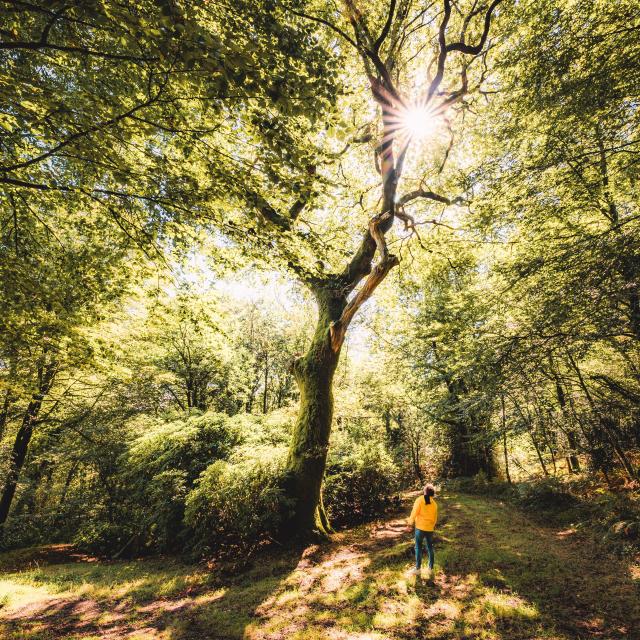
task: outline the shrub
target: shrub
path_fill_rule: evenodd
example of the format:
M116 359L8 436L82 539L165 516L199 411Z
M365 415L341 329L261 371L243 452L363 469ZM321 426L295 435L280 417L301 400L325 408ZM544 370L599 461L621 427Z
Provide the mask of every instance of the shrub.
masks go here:
M226 458L241 441L240 431L229 417L224 414L210 412L199 416L193 416L151 426L146 426L146 432L136 438L132 443L126 456L125 465L133 477L138 478L143 477L147 480L168 470L177 470L184 471L186 484L192 484L195 480L212 461Z
M555 478L547 478L547 479L524 483L517 485L517 493L516 500L521 506L534 509L564 509L576 506L579 502L578 498L568 491L568 487Z
M280 525L288 515L287 510L290 506L285 499L282 490L282 463L277 459L271 462L250 460L244 460L233 463L218 461L207 467L188 496L186 501L185 522L191 529L190 547L196 555L209 555L216 551L249 553L266 541L277 535Z
M145 510L146 520L142 525L145 532L145 546L151 549L164 552L174 550L180 540L183 527L183 521L185 502L188 491L187 476L186 472L177 470L167 470L158 474L151 479L146 491L147 502Z
M97 519L88 519L81 525L74 538L73 542L80 549L92 554L103 556L113 556L131 547L140 533L133 522L125 522L113 523Z
M399 474L397 467L383 446L368 447L363 445L359 447L349 456L334 464L328 471L324 488L324 500L332 526L338 526L363 521L381 513L392 503L392 495L397 490Z
M127 429L131 437L124 452L118 455L108 472L100 475L107 479L97 485L110 488L103 501L88 507L87 522L82 524L73 539L78 547L93 553L130 556L146 553L176 551L182 546L185 531L184 514L186 497L197 479L212 461L227 457L242 441L240 431L231 418L223 414L209 412L202 415L182 417L165 422L145 417L133 420Z
M46 541L46 534L50 527L50 518L45 518L30 514L20 514L9 519L0 529L0 551L5 551L11 549L36 545Z

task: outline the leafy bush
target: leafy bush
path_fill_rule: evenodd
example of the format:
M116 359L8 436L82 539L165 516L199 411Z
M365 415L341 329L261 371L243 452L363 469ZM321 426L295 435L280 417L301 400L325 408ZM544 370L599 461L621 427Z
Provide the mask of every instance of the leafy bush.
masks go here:
M78 548L93 554L103 556L113 556L131 547L139 532L134 522L124 522L114 523L103 520L90 518L86 520L81 526L74 538L74 543Z
M37 545L45 541L47 532L51 529L50 522L51 518L28 514L21 514L9 519L0 529L0 551L4 551L17 548Z
M532 509L565 509L579 505L579 499L570 492L567 486L555 478L547 478L547 479L524 483L516 485L517 494L516 499L521 506Z
M207 467L186 500L185 523L192 529L190 545L194 553L201 555L209 555L215 551L249 552L276 535L282 522L288 515L288 504L282 492L282 464L277 458L272 462L248 460L231 463L219 460Z
M196 480L212 461L228 457L242 441L240 431L231 418L223 414L211 412L202 415L185 417L165 422L145 417L134 420L129 426L131 439L108 473L102 472L110 488L103 501L88 509L87 522L82 524L74 537L74 542L82 549L95 553L131 556L144 553L174 551L183 546L185 501Z
M148 521L144 523L147 537L145 542L147 547L160 551L170 550L180 541L183 528L183 520L186 497L188 492L187 472L178 470L166 470L154 476L148 486L146 492L147 501L145 510L148 515Z
M324 501L332 525L337 526L363 521L381 513L392 503L392 496L398 487L399 471L389 454L382 445L371 447L361 445L351 455L332 465L327 474L324 489Z
M242 439L240 431L231 419L225 414L211 412L198 416L192 416L165 423L144 425L146 431L132 442L124 462L132 477L148 480L168 470L179 470L184 472L186 484L192 484L212 461L227 458Z

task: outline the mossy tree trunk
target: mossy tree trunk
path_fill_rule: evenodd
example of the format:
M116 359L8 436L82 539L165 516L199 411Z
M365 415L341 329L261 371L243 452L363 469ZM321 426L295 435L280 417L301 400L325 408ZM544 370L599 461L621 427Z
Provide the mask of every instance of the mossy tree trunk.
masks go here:
M294 363L293 369L301 394L299 412L289 451L285 486L287 495L293 502L292 514L285 526L285 535L303 537L312 533L327 534L331 529L323 505L321 490L326 464L333 413L333 378L347 330L356 313L400 260L388 251L385 236L392 226L396 215L407 222L413 222L398 206L396 193L399 175L394 157L389 91L382 92L380 82L371 77L373 95L382 107L384 138L376 151L382 183L382 204L380 213L372 217L359 247L343 272L320 279L306 280L315 295L318 308L318 320L315 333L308 352ZM421 192L411 198L423 196ZM373 265L377 253L378 261Z
M300 391L300 407L288 455L285 485L286 494L293 504L292 513L284 528L285 536L304 537L313 533L325 535L331 530L323 505L321 490L324 476L333 416L333 379L348 326L358 310L398 262L398 258L386 252L386 244L379 238L388 228L390 216L380 215L373 219L359 251L341 275L312 283L312 287L318 307L318 319L314 336L306 354L294 362L293 369ZM352 298L347 297L366 274L366 279ZM383 246L379 263L372 267L373 256Z
M308 352L294 363L294 374L300 390L300 407L290 447L287 465L287 494L294 502L293 516L288 525L290 534L305 533L315 531L325 534L331 531L322 503L321 490L326 464L333 414L333 378L339 359L341 344L332 345L331 328L340 318L347 300L327 289L318 288L315 292L318 306L318 320L314 337Z

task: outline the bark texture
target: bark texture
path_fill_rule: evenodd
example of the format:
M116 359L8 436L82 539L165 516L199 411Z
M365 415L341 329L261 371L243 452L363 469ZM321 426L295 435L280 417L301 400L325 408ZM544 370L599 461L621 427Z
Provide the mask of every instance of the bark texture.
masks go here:
M330 527L321 498L321 490L327 458L334 406L332 389L333 377L339 360L340 346L332 338L332 327L341 317L346 301L339 293L323 288L317 288L315 292L318 306L318 320L314 338L306 355L294 362L293 371L300 390L300 407L290 447L287 465L286 488L287 496L293 500L293 514L287 523L285 532L288 536L305 535L310 532L329 533Z

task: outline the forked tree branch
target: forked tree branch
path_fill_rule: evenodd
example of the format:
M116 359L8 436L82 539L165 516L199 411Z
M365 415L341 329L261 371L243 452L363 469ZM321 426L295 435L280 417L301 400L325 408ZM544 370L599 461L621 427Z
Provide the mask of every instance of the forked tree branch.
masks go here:
M385 235L392 225L395 216L404 221L406 227L417 233L415 220L403 210L405 205L421 197L447 205L462 203L462 198L449 198L421 187L398 198L396 192L406 148L401 150L396 159L394 152L395 130L393 122L395 111L404 107L405 103L391 76L390 70L394 60L382 61L380 51L386 39L395 32L394 19L398 19L397 0L389 0L387 15L380 34L374 40L355 0L343 0L347 16L353 30L353 37L322 18L298 14L328 26L356 49L362 59L369 78L373 97L382 110L383 138L376 151L376 161L380 160L379 172L381 176L383 191L381 211L371 219L358 249L345 269L333 282L338 282L343 295L349 295L362 279L367 278L361 287L346 305L338 321L332 323L330 330L331 346L336 352L342 344L348 326L357 311L399 261L397 257L389 253ZM475 4L465 17L459 42L447 43L447 31L452 11L452 0L443 0L443 12L438 31L438 46L436 71L428 86L427 102L437 95L445 74L447 55L454 50L475 57L485 47L493 12L501 0L493 0L486 11L482 34L477 44L471 46L465 42L466 31L473 18L484 10ZM461 83L458 89L445 95L435 110L439 112L461 99L468 90L467 71L468 63L464 63L461 72ZM373 264L376 253L380 256L378 263ZM402 14L402 3L398 12Z
M348 327L353 317L364 302L369 299L377 287L382 282L393 267L399 264L398 258L394 255L389 255L387 259L378 263L373 269L362 286L351 301L346 306L339 320L331 325L330 330L331 344L334 351L338 350L342 344Z
M332 323L330 327L330 336L332 349L337 352L343 343L347 328L358 310L371 296L377 287L382 282L393 267L399 264L397 256L389 254L386 242L384 230L380 228L391 218L392 212L388 210L372 218L369 224L369 233L380 255L380 259L377 265L372 269L363 285L345 307L338 321Z
M464 37L461 41L448 44L446 47L446 52L457 51L471 55L478 55L482 50L486 42L489 32L493 12L497 6L503 0L493 0L485 14L483 30L479 42L475 45L471 45L464 43ZM470 14L471 18L477 11Z
M443 80L447 54L454 51L475 56L481 53L487 40L494 10L502 0L493 0L485 13L483 29L480 39L476 45L469 45L464 40L466 29L470 21L480 11L474 8L465 18L460 42L447 43L446 38L447 27L451 16L451 0L444 0L444 11L442 20L439 27L438 42L437 68L436 73L429 86L427 97L428 102L434 96ZM463 78L463 88L450 96L449 103L460 98L466 90L466 78Z

